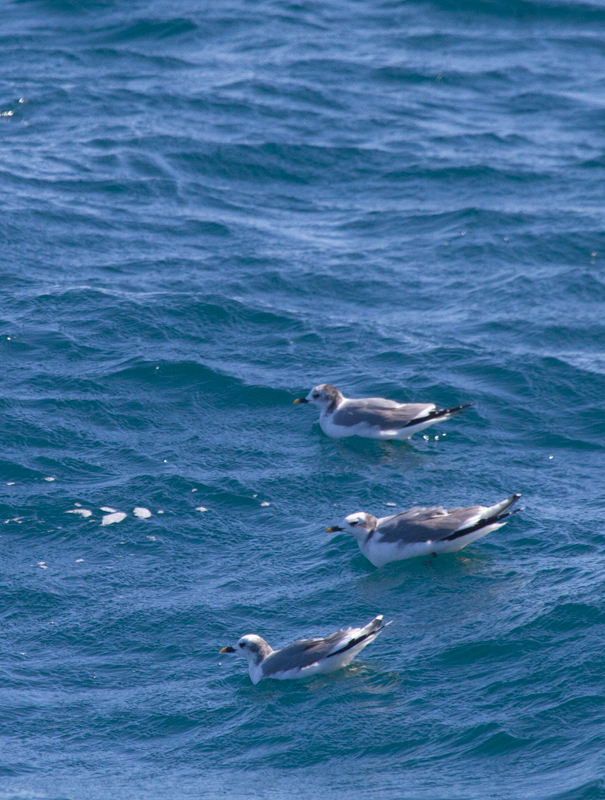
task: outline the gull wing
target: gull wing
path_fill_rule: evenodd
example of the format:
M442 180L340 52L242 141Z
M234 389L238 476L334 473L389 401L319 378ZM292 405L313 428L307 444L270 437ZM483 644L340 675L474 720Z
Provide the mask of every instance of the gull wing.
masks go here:
M303 639L274 652L262 662L262 669L265 677L278 673L296 669L303 669L332 656L338 655L372 637L382 628L382 616L378 616L363 628L350 628L338 631L325 638Z
M434 404L413 403L401 404L381 398L347 399L334 413L332 419L333 424L347 427L351 427L361 423L384 430L389 430L401 428L420 415L425 415L436 409Z
M294 669L302 669L318 662L327 657L333 650L338 648L349 636L350 631L338 631L325 638L303 639L274 652L262 662L262 668L265 676Z
M446 539L461 528L470 527L481 518L481 512L486 511L485 507L479 506L453 508L448 510L441 507L426 508L422 507L415 507L380 522L376 529L374 534L380 534L380 542L408 544Z

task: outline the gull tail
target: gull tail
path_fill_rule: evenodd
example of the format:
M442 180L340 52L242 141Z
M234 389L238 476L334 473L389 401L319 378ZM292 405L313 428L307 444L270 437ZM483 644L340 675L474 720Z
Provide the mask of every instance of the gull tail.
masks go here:
M502 522L511 515L523 510L521 507L512 511L508 511L521 497L521 493L516 493L505 500L491 507L485 509L481 518L471 526L457 530L445 539L451 541L492 525L501 525L506 523Z
M363 642L368 645L378 634L381 630L390 625L392 621L383 624L383 615L379 615L363 628L359 630L359 635L351 639L342 647L328 655L327 658L339 655L357 646Z
M416 417L408 422L405 427L413 426L432 420L437 421L441 420L444 421L460 413L465 409L474 406L474 403L471 403L445 409L436 409L430 412L426 415L422 417Z
M392 623L392 621L383 624L383 615L378 615L367 625L362 629L361 633L364 635L369 635L376 634L383 629Z
M518 501L521 496L521 493L516 493L505 500L487 509L484 515L487 518L496 518L501 519L524 509L521 508L515 509L516 510L508 513L508 509Z

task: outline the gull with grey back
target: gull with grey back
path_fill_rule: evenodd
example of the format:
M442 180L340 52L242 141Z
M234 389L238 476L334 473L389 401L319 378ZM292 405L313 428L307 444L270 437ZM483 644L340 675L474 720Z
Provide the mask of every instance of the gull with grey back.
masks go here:
M295 642L279 650L275 650L261 637L255 634L248 634L240 638L235 647L228 646L221 649L220 653L236 653L245 657L248 662L250 677L254 685L264 678L285 679L298 679L331 672L348 665L361 650L374 640L380 631L390 623L383 624L383 615L378 615L364 627L340 630L324 638L303 639Z
M507 518L521 509L509 510L522 495L515 494L493 506L486 507L478 505L446 509L442 507L414 507L395 515L379 518L365 512L357 512L346 517L341 526L334 526L326 529L327 533L346 531L354 535L363 554L377 567L393 561L403 560L414 557L456 552L472 542L503 526Z
M295 404L310 403L316 405L320 412L319 422L322 429L327 435L333 438L356 436L367 438L389 440L407 440L414 434L434 424L448 420L473 404L466 404L444 409L437 409L433 403L400 403L382 398L362 398L358 399L346 398L337 388L330 384L322 384L313 388L305 398L294 399Z

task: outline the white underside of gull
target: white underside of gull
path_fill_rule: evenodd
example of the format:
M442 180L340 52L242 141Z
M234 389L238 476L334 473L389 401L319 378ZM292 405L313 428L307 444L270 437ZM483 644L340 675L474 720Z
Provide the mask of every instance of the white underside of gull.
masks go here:
M376 567L380 567L390 562L431 555L433 554L454 553L471 543L506 524L506 520L471 532L466 535L462 535L453 540L430 541L409 543L395 542L381 542L380 531L376 531L369 541L359 543L360 549L369 561Z
M294 668L289 670L272 673L265 675L262 669L262 662L258 665L250 665L249 670L249 674L254 685L264 678L270 678L280 680L302 679L309 678L318 674L328 674L348 665L364 647L372 641L374 637L370 637L344 653L327 658L303 668Z
M343 438L353 436L382 440L407 440L414 434L423 430L437 423L449 419L450 415L444 416L426 421L420 421L416 424L408 424L400 428L382 429L376 425L371 425L366 422L348 426L336 425L333 421L334 413L321 412L319 420L320 425L325 434L332 438ZM434 404L428 404L418 416L423 417L437 408ZM347 399L338 407L341 408L346 405Z

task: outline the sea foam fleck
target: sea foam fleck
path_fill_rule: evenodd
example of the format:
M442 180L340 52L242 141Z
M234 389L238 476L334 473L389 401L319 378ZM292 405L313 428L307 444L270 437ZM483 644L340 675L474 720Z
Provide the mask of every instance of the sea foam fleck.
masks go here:
M120 522L127 517L126 513L122 512L115 512L113 513L107 514L102 518L101 525L105 526Z
M152 516L152 514L150 510L144 507L135 507L133 510L133 514L137 517L141 519L146 519Z

